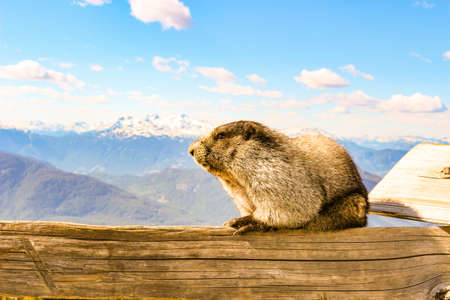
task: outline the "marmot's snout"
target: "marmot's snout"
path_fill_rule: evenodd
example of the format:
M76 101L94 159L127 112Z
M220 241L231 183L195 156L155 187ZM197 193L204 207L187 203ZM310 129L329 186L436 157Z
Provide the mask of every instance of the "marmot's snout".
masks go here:
M188 151L193 157L196 162L201 165L205 165L206 164L206 160L205 158L207 150L205 145L201 142L201 139L198 139L191 144Z
M199 142L197 139L196 141L195 141L189 146L189 150L188 150L191 156L192 155L195 159L195 153L197 146L198 148Z

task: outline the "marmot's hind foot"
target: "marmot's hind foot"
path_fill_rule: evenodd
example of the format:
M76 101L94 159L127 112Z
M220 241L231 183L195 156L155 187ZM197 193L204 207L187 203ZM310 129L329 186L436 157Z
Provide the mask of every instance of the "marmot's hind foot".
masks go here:
M360 227L366 226L367 220L366 213L367 215L368 205L367 198L360 194L355 193L334 201L334 202L329 205L324 207L320 213L302 228L312 231L325 231L345 229L345 228Z

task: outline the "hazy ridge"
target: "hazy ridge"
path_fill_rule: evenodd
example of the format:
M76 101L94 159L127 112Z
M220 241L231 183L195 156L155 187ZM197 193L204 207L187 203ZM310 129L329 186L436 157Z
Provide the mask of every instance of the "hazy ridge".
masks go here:
M61 136L50 136L13 129L0 129L0 150L12 153L31 157L48 162L62 170L84 174L99 172L118 175L133 174L143 175L154 170L159 170L170 167L189 168L196 167L192 159L187 152L189 146L195 138L185 137L171 137L166 135L145 137L145 136L118 137L89 132L80 134L72 133ZM337 140L344 145L360 168L371 173L383 176L408 151L388 149L376 150L361 146L349 140Z

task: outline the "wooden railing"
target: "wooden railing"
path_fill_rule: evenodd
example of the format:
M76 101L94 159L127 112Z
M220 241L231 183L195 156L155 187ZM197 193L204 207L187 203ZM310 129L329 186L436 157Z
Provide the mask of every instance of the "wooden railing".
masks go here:
M57 223L29 222L18 223L4 222L0 224L0 294L4 298L18 296L53 298L119 299L124 297L145 298L254 299L434 299L443 299L450 288L450 227L359 228L327 233L309 233L301 230L252 233L241 236L232 236L233 229L221 227L107 227Z

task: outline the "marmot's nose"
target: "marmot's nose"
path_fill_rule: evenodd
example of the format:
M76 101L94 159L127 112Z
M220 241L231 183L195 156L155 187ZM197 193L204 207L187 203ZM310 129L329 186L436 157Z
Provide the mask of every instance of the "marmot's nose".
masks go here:
M198 143L196 140L195 142L190 145L189 150L188 150L191 155L194 156L195 152L195 149Z

